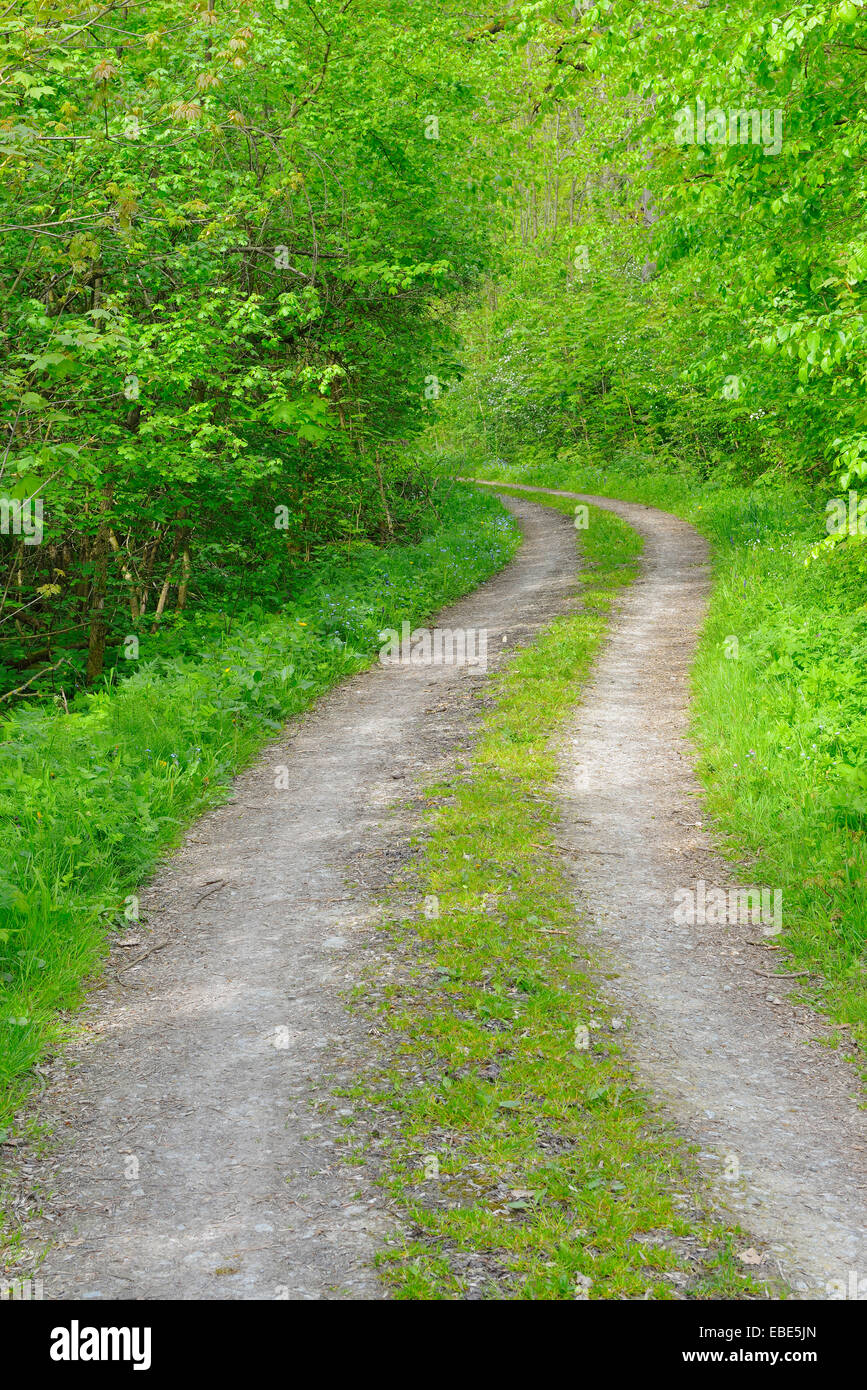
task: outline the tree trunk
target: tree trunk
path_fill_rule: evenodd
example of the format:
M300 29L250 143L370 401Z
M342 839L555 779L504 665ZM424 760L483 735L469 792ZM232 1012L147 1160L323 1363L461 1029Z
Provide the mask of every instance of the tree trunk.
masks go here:
M157 631L160 619L165 608L171 582L171 578L178 551L178 541L176 536L169 559L167 570L154 615L154 619L151 629L152 634Z
M178 589L176 611L181 611L185 608L191 572L191 558L189 546L189 528L185 528L182 537L182 579Z
M394 528L385 493L379 455L378 450L375 454L375 463L380 495L386 520L388 541L393 541L394 537Z
M103 672L107 631L105 621L105 609L109 545L107 517L100 522L93 550L94 567L88 642L88 654L85 681L88 686L93 684Z

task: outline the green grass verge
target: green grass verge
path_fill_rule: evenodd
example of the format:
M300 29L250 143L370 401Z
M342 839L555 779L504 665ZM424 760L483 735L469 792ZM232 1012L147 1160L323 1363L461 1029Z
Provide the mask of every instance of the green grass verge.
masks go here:
M832 1041L861 1065L867 1038L867 590L867 543L857 538L828 550L818 545L825 535L825 498L794 487L714 485L675 473L654 473L645 460L642 476L560 462L507 470L511 480L650 503L689 520L712 541L714 577L710 606L693 673L693 733L700 756L698 771L707 791L707 808L725 853L734 861L732 877L782 890L784 933L779 939L791 969L812 972L798 996L827 1013L840 1029Z
M438 917L388 923L389 983L377 975L359 998L386 1039L388 1069L351 1095L365 1101L390 1139L387 1182L411 1234L391 1241L379 1257L380 1269L398 1299L454 1299L471 1296L521 1299L747 1297L756 1290L736 1259L732 1233L705 1215L697 1173L686 1150L655 1114L622 1053L620 1023L598 997L590 958L555 845L555 740L561 723L574 707L620 586L632 579L640 543L636 533L610 514L594 511L590 529L580 535L585 557L580 613L557 620L494 681L495 700L468 769L429 793L435 804L413 886L438 900Z
M418 621L485 580L513 556L520 532L496 500L459 487L438 503L441 520L436 532L417 545L388 549L356 546L350 562L311 565L305 590L278 615L229 627L197 655L149 662L117 686L79 698L67 713L42 705L19 708L0 723L0 1136L23 1092L33 1063L60 1038L66 1013L80 1001L82 984L98 965L111 930L135 920L135 889L197 813L224 798L232 778L289 717L305 708L323 691L371 661L382 628Z

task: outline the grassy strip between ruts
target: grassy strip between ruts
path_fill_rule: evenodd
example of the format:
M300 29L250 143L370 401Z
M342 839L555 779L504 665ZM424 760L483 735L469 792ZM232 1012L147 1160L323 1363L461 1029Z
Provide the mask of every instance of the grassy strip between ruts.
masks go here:
M308 707L319 694L372 661L382 628L418 621L488 578L512 557L521 539L517 527L495 499L459 487L439 502L437 529L419 544L392 548L357 547L351 561L311 566L302 593L278 615L238 624L204 646L197 658L175 657L146 664L118 686L81 697L67 712L30 705L17 710L0 723L0 1142L38 1056L58 1041L69 1011L80 999L82 982L96 969L112 930L136 920L135 889L197 814L226 797L232 778L289 717Z
M714 585L693 673L693 733L699 753L698 773L707 790L707 808L737 878L782 890L784 932L779 939L787 969L810 972L798 985L797 997L828 1014L840 1030L826 1042L839 1047L864 1071L864 1055L851 1041L867 1046L867 609L864 599L867 542L857 538L829 550L818 544L825 538L824 498L793 486L716 486L674 473L654 472L646 459L640 476L560 462L512 470L515 481L645 502L671 511L694 524L713 544Z
M389 921L389 974L360 989L358 1001L385 1034L390 1063L372 1082L348 1093L380 1115L388 1158L385 1178L411 1234L390 1241L377 1259L382 1273L400 1299L487 1297L515 1299L746 1297L762 1294L737 1261L734 1233L708 1216L697 1169L682 1143L656 1115L622 1054L620 1024L598 997L591 962L554 844L555 737L589 670L618 588L632 579L641 539L619 519L594 508L590 529L582 534L581 610L554 622L494 680L495 701L468 769L429 793L436 806L412 884L438 901L438 915L413 923Z

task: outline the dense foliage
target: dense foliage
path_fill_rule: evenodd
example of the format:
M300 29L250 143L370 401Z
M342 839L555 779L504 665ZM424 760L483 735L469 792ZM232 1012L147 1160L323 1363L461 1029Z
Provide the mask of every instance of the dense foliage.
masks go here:
M696 0L618 0L600 6L539 6L512 27L528 41L527 128L515 166L520 188L508 250L512 276L493 285L482 312L473 304L467 329L477 367L453 402L463 444L481 412L487 451L504 455L536 438L547 450L588 444L688 460L704 476L754 477L769 471L845 489L867 474L864 295L867 278L867 235L864 228L867 48L864 9L857 3L707 5Z
M0 39L0 145L4 167L0 315L3 386L0 557L0 689L31 695L96 682L107 663L135 655L136 641L188 607L236 607L251 598L274 606L300 566L325 547L418 539L430 484L410 445L454 363L454 333L435 308L438 297L474 283L486 263L491 179L478 144L479 79L490 81L498 55L475 44L465 16L451 3L429 11L406 0L267 0L169 0L77 6L70 0L22 0L5 11Z

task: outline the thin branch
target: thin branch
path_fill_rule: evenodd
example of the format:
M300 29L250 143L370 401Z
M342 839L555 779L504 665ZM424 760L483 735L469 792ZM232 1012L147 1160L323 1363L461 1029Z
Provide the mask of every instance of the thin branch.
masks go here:
M70 662L70 657L63 657L59 661L37 673L21 686L1 696L0 697L0 702L10 699L14 696L23 692L36 680L61 666Z

